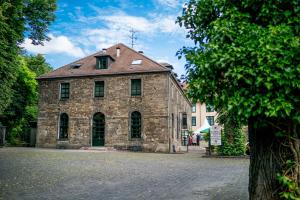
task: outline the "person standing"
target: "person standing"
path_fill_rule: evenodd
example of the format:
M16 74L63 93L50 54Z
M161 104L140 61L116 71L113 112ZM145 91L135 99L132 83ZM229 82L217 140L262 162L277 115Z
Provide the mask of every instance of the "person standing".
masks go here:
M193 134L192 139L193 146L195 146L197 143L197 138L196 134Z
M188 139L188 144L189 146L192 145L192 136L190 135Z

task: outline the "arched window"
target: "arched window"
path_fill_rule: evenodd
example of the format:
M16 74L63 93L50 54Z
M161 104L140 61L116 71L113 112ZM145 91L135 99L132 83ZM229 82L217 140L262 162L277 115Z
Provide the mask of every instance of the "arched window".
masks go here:
M131 138L141 138L141 116L140 112L135 111L131 113Z
M93 117L93 132L92 145L95 146L104 146L105 142L105 117L103 113L96 113Z
M68 115L66 113L62 113L60 116L60 126L59 137L60 139L64 139L68 138Z

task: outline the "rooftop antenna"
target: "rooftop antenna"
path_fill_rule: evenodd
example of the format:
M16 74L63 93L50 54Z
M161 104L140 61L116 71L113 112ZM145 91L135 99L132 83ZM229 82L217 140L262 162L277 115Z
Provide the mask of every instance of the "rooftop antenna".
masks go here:
M133 28L128 32L130 32L130 36L129 37L131 40L131 48L134 48L135 43L136 45L135 41L137 40L137 35L136 37L137 30L136 32Z

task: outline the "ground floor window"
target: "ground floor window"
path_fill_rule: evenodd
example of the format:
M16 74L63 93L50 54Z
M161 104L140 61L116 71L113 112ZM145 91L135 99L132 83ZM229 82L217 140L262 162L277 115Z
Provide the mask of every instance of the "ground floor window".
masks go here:
M59 135L59 139L64 139L68 138L68 115L66 113L62 113L60 116L60 124Z
M136 111L135 111L131 113L131 138L141 138L141 116L140 112Z

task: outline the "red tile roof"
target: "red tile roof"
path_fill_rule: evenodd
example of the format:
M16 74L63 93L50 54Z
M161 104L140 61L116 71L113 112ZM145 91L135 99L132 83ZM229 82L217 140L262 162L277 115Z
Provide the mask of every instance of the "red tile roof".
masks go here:
M38 79L43 79L63 77L89 76L100 75L108 75L115 74L132 73L155 72L171 71L170 69L159 63L132 49L121 43L119 43L107 49L106 52L101 51L61 67L53 71L43 75L39 76ZM108 69L96 69L96 56L100 56L98 55L109 56L115 60L108 67ZM139 65L133 65L131 64L133 60L142 60L142 63ZM117 48L120 48L120 55L121 56L117 57ZM80 63L80 68L72 67L73 66L78 66Z

